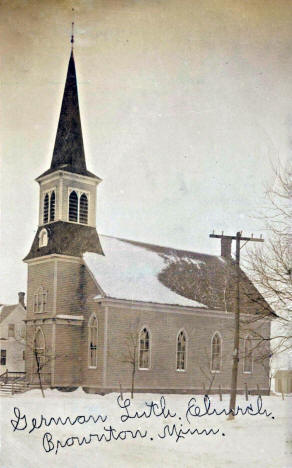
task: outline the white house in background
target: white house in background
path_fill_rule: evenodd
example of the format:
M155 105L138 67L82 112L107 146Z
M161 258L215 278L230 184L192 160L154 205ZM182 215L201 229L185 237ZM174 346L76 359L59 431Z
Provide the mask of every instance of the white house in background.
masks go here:
M7 369L10 372L25 372L25 326L26 310L24 300L25 293L21 292L18 293L19 299L18 303L13 305L0 305L0 351L1 355L0 368L0 374L4 373Z

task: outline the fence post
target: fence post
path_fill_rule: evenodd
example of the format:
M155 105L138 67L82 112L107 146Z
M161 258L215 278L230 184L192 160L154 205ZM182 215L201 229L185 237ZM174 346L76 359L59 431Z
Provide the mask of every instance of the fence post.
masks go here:
M222 401L222 395L221 384L219 384L219 389L220 401Z
M206 390L205 383L203 383L203 394L206 395Z
M248 388L247 383L243 384L245 385L245 400L248 401Z
M259 385L257 383L257 390L258 396L261 396Z

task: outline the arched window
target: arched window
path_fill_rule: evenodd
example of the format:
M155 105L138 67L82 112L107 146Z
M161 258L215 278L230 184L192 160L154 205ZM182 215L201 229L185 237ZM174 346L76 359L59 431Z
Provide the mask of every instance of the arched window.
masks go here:
M47 291L45 291L41 286L36 293L34 295L34 305L33 309L34 313L42 313L46 312L47 295Z
M185 331L180 331L177 338L177 370L185 370L186 366L186 336L184 332Z
M33 351L34 365L35 372L41 372L45 364L45 341L43 332L41 328L38 328L35 334Z
M244 344L244 372L247 373L252 373L252 360L253 362L252 353L252 344L251 339L249 336L245 339Z
M83 193L80 198L80 205L79 218L79 222L83 224L88 224L88 201L87 196Z
M216 372L220 372L221 368L221 355L222 349L221 342L221 338L218 332L216 332L213 336L211 343L211 371Z
M39 246L40 248L46 246L48 243L48 233L46 229L45 228L41 230L39 234Z
M77 222L78 220L78 197L76 192L74 191L70 193L69 200L69 221Z
M145 328L143 328L140 333L139 338L139 368L142 369L149 369L150 365L150 338L148 330Z
M49 195L47 192L44 198L43 213L43 224L48 223L48 219L49 203Z
M89 356L88 361L88 366L91 368L96 368L97 366L97 350L98 328L98 324L97 319L95 315L93 315L90 320L88 326L88 352Z
M55 193L54 190L51 194L50 199L50 221L54 221L55 219Z

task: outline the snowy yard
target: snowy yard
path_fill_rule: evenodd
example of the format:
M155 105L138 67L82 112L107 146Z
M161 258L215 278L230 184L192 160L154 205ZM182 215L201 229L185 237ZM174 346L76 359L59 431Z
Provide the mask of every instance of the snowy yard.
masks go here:
M46 391L46 399L42 398L39 390L1 399L1 468L41 468L45 467L80 468L89 466L118 468L129 467L189 467L216 468L225 467L288 468L292 467L292 450L289 426L291 427L292 398L288 397L283 401L280 396L262 397L262 408L257 409L260 402L255 395L247 403L242 395L238 397L237 404L244 410L248 404L252 406L246 415L239 415L232 421L228 421L226 415L204 415L209 404L209 414L215 409L219 412L223 408L228 409L229 396L223 396L223 402L219 402L219 397L211 397L209 402L201 396L183 395L166 395L164 401L160 395L148 394L137 394L132 401L125 399L130 396L125 394L123 402L118 394L101 395L87 395L80 389L72 393L61 393L57 391ZM51 417L62 417L62 423L49 422ZM137 411L139 417L133 417ZM264 414L251 415L259 412ZM65 420L67 415L71 420Z

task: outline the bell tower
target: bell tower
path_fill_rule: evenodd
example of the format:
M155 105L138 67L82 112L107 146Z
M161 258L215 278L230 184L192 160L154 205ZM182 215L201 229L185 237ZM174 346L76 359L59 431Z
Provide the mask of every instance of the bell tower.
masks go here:
M56 136L50 168L36 179L40 188L38 228L30 250L24 260L28 265L26 362L27 381L36 386L41 378L43 385L56 386L72 386L79 385L81 368L82 339L87 318L86 305L87 295L96 293L94 284L88 293L90 280L82 258L83 252L92 252L103 255L96 227L96 191L101 179L87 170L82 133L72 35L72 46Z
M68 255L79 256L86 251L102 253L100 244L96 229L96 190L101 179L87 170L83 142L79 105L75 63L72 49L69 62L63 98L55 142L51 164L50 168L36 179L40 187L39 216L39 227L30 251L25 260L55 253ZM68 243L68 233L70 237L70 243Z

